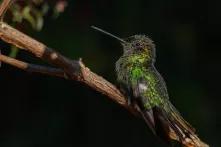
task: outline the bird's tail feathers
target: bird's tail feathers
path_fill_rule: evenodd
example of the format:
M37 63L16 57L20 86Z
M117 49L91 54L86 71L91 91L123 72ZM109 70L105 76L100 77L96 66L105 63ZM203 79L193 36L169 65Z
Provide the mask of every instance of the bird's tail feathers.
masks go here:
M155 126L155 119L153 114L153 110L151 109L149 110L145 110L141 113L143 118L144 119L146 123L154 134L156 135Z
M159 136L161 138L165 141L169 143L171 139L175 140L182 143L185 147L209 147L208 145L201 141L198 137L195 132L195 129L186 121L184 119L176 109L169 101L163 110L161 107L155 107L151 109L142 111L142 115L146 123L155 135Z
M168 106L165 107L168 109L164 109L163 116L164 114L165 121L166 119L168 123L170 128L170 132L169 134L174 136L174 140L176 140L180 142L186 146L184 147L209 147L209 146L200 140L195 132L195 129L186 121L184 119L176 109L170 102L168 102Z

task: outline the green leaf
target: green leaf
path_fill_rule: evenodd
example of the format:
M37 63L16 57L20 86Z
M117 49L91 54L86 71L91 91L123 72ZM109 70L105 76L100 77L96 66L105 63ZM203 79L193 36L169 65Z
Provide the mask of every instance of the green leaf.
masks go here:
M11 9L12 9L12 17L13 15L12 19L14 23L15 22L21 23L23 19L23 16L20 10L21 8L18 4L14 4Z
M9 55L10 57L15 58L16 58L18 51L19 51L17 47L15 46L11 46L11 51Z
M28 21L31 25L33 29L36 29L36 23L35 19L31 14L31 10L30 6L26 6L23 10L22 15L23 13L23 18Z

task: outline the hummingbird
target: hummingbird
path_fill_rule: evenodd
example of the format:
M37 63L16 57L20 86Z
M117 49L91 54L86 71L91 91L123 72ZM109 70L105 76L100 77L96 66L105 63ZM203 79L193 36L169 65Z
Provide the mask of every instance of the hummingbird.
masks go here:
M184 119L178 111L173 105L170 101L167 89L165 82L163 78L157 70L154 64L156 60L156 48L154 43L148 36L144 35L136 35L123 39L116 36L93 25L92 28L103 33L119 40L123 47L123 54L118 60L115 67L117 76L117 81L120 83L121 91L126 95L128 104L138 110L146 123L149 127L153 134L157 136L166 142L166 143L171 144L171 138L180 142L187 147L208 147L200 140L195 133L195 129L186 121Z

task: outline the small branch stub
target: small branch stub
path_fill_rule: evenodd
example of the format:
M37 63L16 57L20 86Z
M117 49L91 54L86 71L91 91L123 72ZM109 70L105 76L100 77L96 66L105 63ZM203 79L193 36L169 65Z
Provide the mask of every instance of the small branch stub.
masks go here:
M0 6L0 21L3 21L5 13L6 13L13 1L14 0L3 0Z

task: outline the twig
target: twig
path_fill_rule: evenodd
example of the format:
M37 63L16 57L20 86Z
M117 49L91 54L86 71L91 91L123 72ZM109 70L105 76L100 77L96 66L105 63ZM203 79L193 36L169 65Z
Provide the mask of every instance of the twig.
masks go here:
M56 68L47 67L33 64L30 64L16 59L3 55L0 54L0 61L2 61L4 63L11 65L27 72L34 73L46 74L47 75L59 77L65 78L65 74L63 70Z
M3 21L4 16L6 12L10 6L13 1L14 0L3 0L2 4L1 2L0 11L0 21Z

